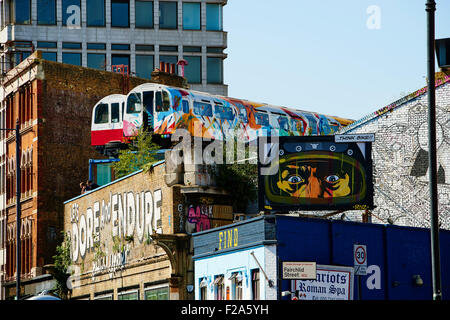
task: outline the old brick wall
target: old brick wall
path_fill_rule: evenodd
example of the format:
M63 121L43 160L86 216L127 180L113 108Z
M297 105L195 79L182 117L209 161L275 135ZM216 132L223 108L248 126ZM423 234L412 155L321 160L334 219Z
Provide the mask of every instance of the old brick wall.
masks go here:
M88 160L103 158L91 146L90 133L92 109L96 102L105 96L116 93L122 93L124 89L124 78L119 74L42 60L39 65L38 81L41 91L39 97L38 130L39 148L38 146L39 164L38 168L39 204L40 217L38 231L40 254L44 259L41 263L52 263L52 256L55 247L60 239L60 233L62 229L63 209L63 202L79 194L80 190L79 183L88 179ZM146 81L144 79L130 78L128 88L132 88ZM54 239L54 229L57 237Z
M356 133L375 133L372 154L374 166L374 203L376 207L373 211L372 221L378 223L385 223L392 222L398 225L421 227L430 227L430 203L428 175L428 95L425 93L390 110L381 110L377 116L365 121L361 121L343 132L351 134ZM438 188L439 220L443 229L450 229L450 81L436 88L436 115L438 175ZM361 213L353 212L353 218L360 219Z

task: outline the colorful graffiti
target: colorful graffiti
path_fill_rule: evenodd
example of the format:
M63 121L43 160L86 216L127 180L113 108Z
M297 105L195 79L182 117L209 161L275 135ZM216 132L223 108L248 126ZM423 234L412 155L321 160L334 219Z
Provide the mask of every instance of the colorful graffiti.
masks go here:
M188 212L186 226L186 232L189 233L198 232L207 230L211 228L211 223L210 219L213 217L212 206L210 205L199 205L195 206L191 204L188 209Z
M316 135L328 135L332 134L344 126L350 124L352 120L322 115L316 113L258 103L215 95L148 83L141 85L133 89L128 95L128 103L136 103L130 97L144 95L150 92L155 92L153 122L154 133L161 135L169 135L182 128L188 130L192 136L199 136L209 139L226 140L233 137L242 141L251 141L262 135L293 136ZM124 114L124 121L125 135L135 135L140 126L144 123L142 119L138 120L132 115ZM133 114L142 118L145 113ZM127 105L127 113L129 109Z
M371 179L371 172L370 147L369 143L335 143L333 137L280 137L279 159L274 161L269 165L278 169L271 175L260 175L259 179L260 205L260 210L327 210L335 208L341 209L348 208L369 208L373 206Z

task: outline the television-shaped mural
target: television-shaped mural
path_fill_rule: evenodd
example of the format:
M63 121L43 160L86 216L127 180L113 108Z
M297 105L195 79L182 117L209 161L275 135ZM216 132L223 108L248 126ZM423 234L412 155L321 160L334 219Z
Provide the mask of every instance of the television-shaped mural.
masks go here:
M278 142L260 138L258 145L258 171L259 211L275 211L280 212L312 210L364 210L373 208L373 193L371 147L371 142L349 142L335 142L335 136L292 136L288 137L278 137Z

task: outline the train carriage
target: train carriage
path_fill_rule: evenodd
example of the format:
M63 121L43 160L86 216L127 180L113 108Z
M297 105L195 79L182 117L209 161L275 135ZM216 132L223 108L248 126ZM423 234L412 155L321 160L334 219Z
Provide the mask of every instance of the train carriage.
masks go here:
M111 133L111 141L120 141L126 144L129 140L137 135L140 128L149 129L155 135L163 139L168 139L178 129L188 130L191 135L210 139L225 140L233 137L242 141L251 141L262 135L294 136L313 135L331 135L340 128L353 122L352 120L329 116L316 113L244 100L152 83L145 83L134 88L126 96L120 95L106 97L96 105L93 112L92 141L108 143L106 136ZM121 139L118 139L119 131L106 131L101 134L96 119L97 106L108 103L109 99L120 99L122 104L121 124L122 124Z

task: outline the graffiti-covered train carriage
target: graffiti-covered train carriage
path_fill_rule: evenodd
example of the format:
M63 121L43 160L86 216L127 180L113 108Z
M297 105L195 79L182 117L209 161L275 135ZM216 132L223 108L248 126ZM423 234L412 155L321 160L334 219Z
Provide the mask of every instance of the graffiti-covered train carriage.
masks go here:
M137 86L126 95L113 95L106 97L97 103L93 110L92 121L92 145L103 151L116 148L120 144L125 145L138 134L140 128L148 129L159 138L168 139L178 129L188 130L191 135L216 140L226 140L233 137L242 141L251 141L260 136L269 134L283 136L328 135L332 134L342 127L351 124L351 120L304 111L254 102L152 83L148 83Z

